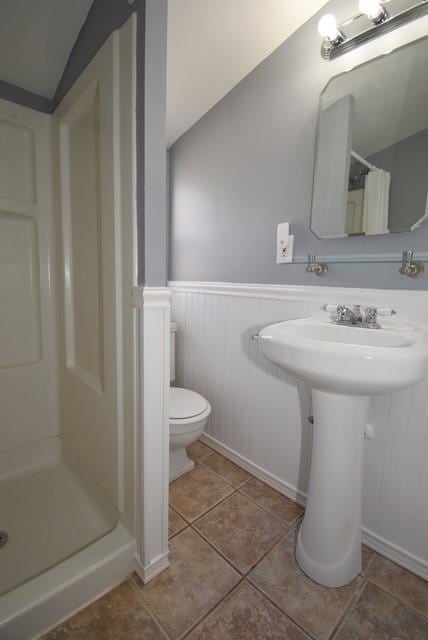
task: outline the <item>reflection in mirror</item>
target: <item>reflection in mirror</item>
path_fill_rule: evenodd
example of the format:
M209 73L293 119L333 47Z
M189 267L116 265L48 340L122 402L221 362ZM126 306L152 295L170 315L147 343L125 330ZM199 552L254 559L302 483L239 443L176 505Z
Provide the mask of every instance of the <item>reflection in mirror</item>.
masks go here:
M333 78L321 94L311 227L312 231L320 238L333 238L360 235L375 235L415 230L428 215L428 38L423 38Z

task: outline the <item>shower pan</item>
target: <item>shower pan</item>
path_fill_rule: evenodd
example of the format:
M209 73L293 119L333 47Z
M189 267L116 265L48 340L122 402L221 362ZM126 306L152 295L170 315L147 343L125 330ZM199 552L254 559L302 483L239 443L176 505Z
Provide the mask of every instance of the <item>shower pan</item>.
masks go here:
M135 50L136 17L132 16L122 28L109 37L51 116L0 99L0 637L7 640L31 638L131 572L134 553L134 455L135 423L124 417L135 415L134 398L124 384L124 371L134 371L135 345L131 303L125 305L123 290L136 284L134 248L123 251L121 240L135 234L134 184L129 167L133 163Z

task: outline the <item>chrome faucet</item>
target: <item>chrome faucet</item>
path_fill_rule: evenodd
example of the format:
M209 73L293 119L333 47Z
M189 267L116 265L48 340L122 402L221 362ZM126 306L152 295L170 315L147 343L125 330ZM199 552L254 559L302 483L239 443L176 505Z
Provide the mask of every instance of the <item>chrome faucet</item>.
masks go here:
M335 324L349 326L356 326L366 328L380 329L380 326L377 321L377 307L368 307L363 315L360 305L355 305L351 308L344 305L338 305L336 315L334 322Z

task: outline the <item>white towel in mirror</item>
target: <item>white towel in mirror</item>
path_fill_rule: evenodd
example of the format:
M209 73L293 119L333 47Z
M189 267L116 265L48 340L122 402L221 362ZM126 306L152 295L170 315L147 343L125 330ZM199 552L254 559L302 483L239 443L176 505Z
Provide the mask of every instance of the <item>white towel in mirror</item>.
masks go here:
M363 232L367 235L372 235L389 233L388 225L389 203L389 198L391 179L390 173L382 169L374 168L367 175L365 181L363 218Z

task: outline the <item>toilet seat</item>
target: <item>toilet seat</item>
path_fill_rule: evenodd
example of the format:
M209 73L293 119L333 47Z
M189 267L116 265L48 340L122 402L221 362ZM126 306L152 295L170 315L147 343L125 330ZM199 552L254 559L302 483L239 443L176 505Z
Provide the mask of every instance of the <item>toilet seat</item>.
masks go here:
M187 389L175 387L170 387L170 407L169 418L175 420L186 420L200 415L205 412L209 405L206 399L198 393Z
M186 389L170 387L170 417L169 422L171 434L178 435L186 433L189 434L199 429L202 422L207 419L211 412L211 406L205 398L196 392Z

